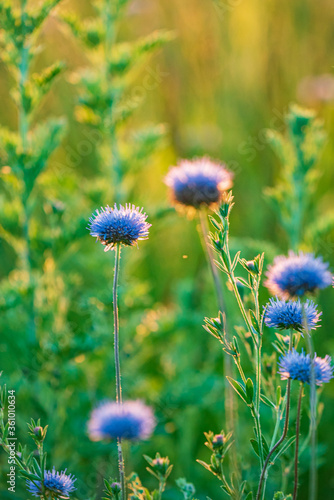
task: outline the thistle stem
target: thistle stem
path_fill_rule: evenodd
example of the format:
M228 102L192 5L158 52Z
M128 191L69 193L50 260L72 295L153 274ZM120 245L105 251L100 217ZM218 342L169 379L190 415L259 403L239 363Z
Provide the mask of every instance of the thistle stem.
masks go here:
M299 449L300 427L301 409L301 405L303 394L303 384L301 383L300 387L298 403L297 411L296 424L296 440L294 468L294 483L293 500L297 500L298 484L298 469L299 453Z
M202 234L204 240L203 244L212 276L218 304L219 310L226 315L226 308L221 284L217 268L214 263L214 257L212 249L209 244L208 237L209 229L208 231L207 214L204 209L198 210ZM233 432L235 439L236 437L236 431L237 417L235 405L235 400L233 390L229 383L226 383L225 390L225 396L226 404L225 402L226 414L226 425L229 431ZM232 377L233 372L233 368L230 355L224 356L224 377L225 383L227 376ZM237 474L239 470L235 450L235 446L231 451L231 457L233 464L233 469ZM227 324L225 324L226 334L227 338L229 337L228 332Z
M262 469L264 461L263 447L261 426L260 417L260 402L261 386L260 388L261 380L261 354L262 340L260 334L256 340L256 338L253 333L253 329L250 321L248 317L238 290L233 270L229 274L230 281L232 285L235 296L242 315L248 329L252 337L256 351L256 390L255 405L254 409L252 413L257 431L258 445L259 449L260 467ZM228 255L231 269L231 261L229 253Z
M316 420L317 416L317 400L315 379L314 360L314 352L313 343L310 335L306 332L307 345L311 360L310 381L310 419L311 435L310 439L311 447L310 479L309 486L309 500L316 500L317 480L317 458L316 454L317 442L317 424Z
M291 387L291 379L288 379L287 383L286 396L285 394L286 402L286 413L284 426L282 435L275 445L272 446L266 458L261 474L257 493L256 500L259 500L264 497L267 477L267 468L271 457L275 451L281 444L287 436L289 424L290 403ZM290 330L289 351L290 352L292 351L293 337L293 332L294 331ZM263 489L263 497L261 497L262 487Z
M120 243L117 243L115 250L115 265L114 270L113 293L114 338L115 371L116 377L116 401L120 406L122 403L121 373L120 368L119 341L119 326L118 303L117 293L119 270L120 263L121 247ZM121 495L122 500L126 500L125 470L122 446L122 441L119 437L117 441L118 453L118 461L120 478L121 488L122 488Z
M310 466L309 491L309 500L316 500L317 484L317 413L317 400L315 376L314 357L314 350L312 338L308 326L304 303L302 301L302 307L303 323L308 351L311 360L310 371L310 429L311 433L310 440L311 455Z
M286 436L288 431L289 421L290 405L291 383L291 379L288 379L287 384L287 397L286 414L284 427L282 435L276 443L270 450L266 458L261 474L257 493L256 500L260 500L261 497L262 487L265 480L266 471L271 457L275 451L280 445L284 440Z

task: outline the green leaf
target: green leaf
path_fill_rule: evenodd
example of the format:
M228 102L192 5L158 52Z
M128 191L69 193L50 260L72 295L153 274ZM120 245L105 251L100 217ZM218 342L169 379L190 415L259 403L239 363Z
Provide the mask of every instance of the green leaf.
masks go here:
M273 465L278 458L287 451L288 448L295 442L296 438L296 436L292 436L289 440L285 442L281 449L279 451L275 456L271 462L271 465Z
M247 403L250 404L253 402L254 392L254 386L252 381L249 377L246 382L246 389Z
M256 455L259 457L259 448L257 440L256 441L253 437L251 440L250 438L250 442L253 449Z
M276 409L276 407L274 403L268 398L265 395L261 394L260 398L263 403L269 407L274 408L272 409Z
M242 384L241 384L232 378L228 376L226 377L228 381L233 388L245 403L248 404L247 401L247 395L245 389Z

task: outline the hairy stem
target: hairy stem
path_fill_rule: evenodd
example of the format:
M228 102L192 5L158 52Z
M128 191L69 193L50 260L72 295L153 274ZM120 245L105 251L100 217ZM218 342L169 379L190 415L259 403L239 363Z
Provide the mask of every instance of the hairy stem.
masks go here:
M120 369L119 340L119 326L118 303L117 293L119 270L121 250L121 245L117 242L115 250L115 265L114 270L113 293L113 304L114 326L114 348L115 362L116 384L116 400L118 404L122 404L121 372ZM122 500L126 500L125 470L121 439L119 437L117 441L118 453L118 461L120 477L120 481L122 489L121 496L122 494Z
M301 409L301 405L303 394L303 384L301 384L300 387L298 403L297 411L296 424L296 440L295 449L294 472L294 483L293 500L297 500L298 484L298 469L299 453L299 449L300 427Z

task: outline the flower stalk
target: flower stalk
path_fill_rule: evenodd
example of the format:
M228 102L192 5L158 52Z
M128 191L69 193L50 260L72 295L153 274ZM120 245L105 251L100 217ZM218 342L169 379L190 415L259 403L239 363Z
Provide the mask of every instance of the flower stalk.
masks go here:
M299 451L300 428L301 412L301 406L303 394L304 385L301 382L300 387L298 402L296 422L296 438L295 449L294 472L294 483L293 500L297 500L298 486L298 479Z
M309 500L316 500L317 484L317 402L316 385L315 372L314 349L312 338L308 326L304 303L302 303L303 313L303 319L307 348L311 360L310 371L310 430L311 434L310 439L311 456L310 465L309 492Z
M283 432L280 438L276 443L270 450L266 458L261 474L257 493L256 500L259 500L264 497L265 491L264 484L265 486L266 474L267 468L271 458L276 449L280 446L287 436L289 424L290 405L291 387L291 379L288 379L286 392L287 396L285 423L284 424Z
M118 298L117 293L119 272L121 251L121 244L117 242L115 250L114 280L113 283L113 304L114 326L114 350L115 362L116 384L116 401L120 406L122 403L121 373L120 367L119 340L119 325L118 302ZM122 487L121 494L122 500L126 500L125 468L122 446L122 438L117 438L118 458L118 462L121 487Z

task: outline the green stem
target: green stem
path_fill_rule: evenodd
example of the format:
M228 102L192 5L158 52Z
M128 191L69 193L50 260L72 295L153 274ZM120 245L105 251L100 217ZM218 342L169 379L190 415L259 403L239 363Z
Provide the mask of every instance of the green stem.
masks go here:
M296 440L295 449L294 472L294 485L293 500L297 500L298 484L298 471L299 449L300 427L301 409L301 405L303 394L303 385L301 382L300 389L298 403L296 422Z
M213 280L219 309L224 314L226 319L226 308L221 283L218 272L218 270L214 263L214 257L212 249L209 244L208 237L209 239L208 233L207 214L203 208L198 211L202 234L204 250L206 254ZM226 424L229 431L232 431L236 440L237 415L235 403L234 391L230 384L226 382L226 377L233 377L233 370L231 357L228 355L224 357L224 363L223 367L224 371L225 389L225 396L226 402L225 406L226 412ZM239 475L239 468L235 451L236 447L231 450L231 459L234 471ZM229 338L227 323L225 323L225 331L227 339Z
M159 482L159 491L158 496L159 500L161 500L163 492L164 492L166 485L166 479L164 478L165 479L160 479Z
M275 443L280 425L281 417L282 414L281 413L279 409L279 407L276 411L276 417L275 426L270 446L271 449Z
M290 405L291 383L291 379L289 379L287 384L287 388L285 396L286 406L286 415L284 427L283 432L281 438L277 441L275 445L271 444L271 448L269 452L263 467L260 478L256 500L264 498L266 486L267 478L267 470L270 458L274 452L280 445L286 437L288 431L289 421ZM293 340L293 331L291 328L289 339L289 352L293 351L292 350ZM274 435L277 427L277 421L276 423L274 433ZM263 488L263 493L262 497L261 496L261 492Z
M311 359L310 382L310 428L311 432L310 441L311 453L310 470L309 493L309 500L316 500L317 482L317 400L316 387L314 363L314 350L311 336L308 331L308 327L305 320L304 327L308 350Z
M120 406L122 403L121 372L120 367L119 342L119 323L118 304L117 293L119 270L121 250L121 245L117 242L115 249L115 265L114 270L113 293L113 305L114 327L114 348L115 362L116 384L116 401ZM119 437L117 441L118 453L118 461L120 477L120 481L122 489L121 496L122 494L122 500L126 500L125 470L122 446L122 441Z
M230 268L229 275L230 281L240 310L247 327L253 339L256 352L256 386L255 409L252 413L253 415L258 435L257 434L258 441L260 464L260 468L262 469L264 461L264 457L260 416L260 402L261 386L260 388L261 380L261 353L262 339L260 334L257 339L254 335L252 326L245 309L237 287L236 280L234 274L231 270L232 265L229 251L228 249L229 270ZM228 241L227 243L227 249L228 247Z
M290 406L291 384L291 379L288 379L287 384L287 399L286 414L284 427L282 435L280 439L276 443L270 450L266 458L261 474L257 493L256 500L260 500L262 491L262 488L265 481L266 471L271 457L275 451L281 444L284 440L286 436L288 431L289 421ZM266 493L264 489L263 494Z

